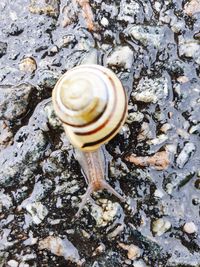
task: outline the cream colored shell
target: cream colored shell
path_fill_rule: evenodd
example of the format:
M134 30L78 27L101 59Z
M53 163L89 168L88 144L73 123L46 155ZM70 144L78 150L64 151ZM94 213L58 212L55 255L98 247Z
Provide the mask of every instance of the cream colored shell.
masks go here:
M99 146L107 142L116 135L126 119L127 111L127 99L126 94L120 81L116 75L110 70L102 66L93 64L95 65L82 65L74 68L66 72L58 81L54 89L52 98L55 111L57 115L62 122L67 135L74 146L85 151L92 151L98 149Z

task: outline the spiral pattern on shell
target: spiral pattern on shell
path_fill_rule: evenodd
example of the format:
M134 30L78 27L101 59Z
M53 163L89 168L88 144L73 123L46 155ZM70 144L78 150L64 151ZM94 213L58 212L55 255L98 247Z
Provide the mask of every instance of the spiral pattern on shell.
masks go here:
M117 134L126 119L127 111L127 98L123 87L119 79L111 70L99 65L81 65L66 72L58 81L53 91L53 96L52 98L55 111L57 115L62 122L67 135L74 146L85 151L92 151L98 149L99 146L107 142Z

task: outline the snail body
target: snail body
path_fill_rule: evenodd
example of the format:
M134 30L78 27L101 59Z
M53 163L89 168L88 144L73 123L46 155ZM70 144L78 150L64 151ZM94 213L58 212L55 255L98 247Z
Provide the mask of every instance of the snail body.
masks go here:
M91 193L98 190L105 188L117 196L120 200L124 200L122 196L115 191L105 180L106 162L101 146L106 143L118 133L126 118L127 114L127 98L123 87L120 81L112 71L104 67L95 65L82 65L74 68L66 72L59 80L54 88L52 98L55 111L57 115L62 122L67 136L72 144L75 148L75 156L79 162L85 175L88 184L88 188L80 206L77 215L79 214Z

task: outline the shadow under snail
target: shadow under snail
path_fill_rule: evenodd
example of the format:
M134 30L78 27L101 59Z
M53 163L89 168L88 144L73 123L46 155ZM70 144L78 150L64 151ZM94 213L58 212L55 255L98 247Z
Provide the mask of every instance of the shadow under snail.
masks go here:
M66 72L58 81L54 88L52 97L54 109L57 116L62 121L65 132L70 141L75 148L75 157L81 165L88 187L77 212L76 216L77 218L86 203L92 192L104 189L108 190L122 201L125 199L107 183L105 179L106 173L106 164L107 164L103 150L103 145L111 139L117 134L124 123L127 115L127 97L124 89L118 77L109 69L99 65L82 65L74 68Z

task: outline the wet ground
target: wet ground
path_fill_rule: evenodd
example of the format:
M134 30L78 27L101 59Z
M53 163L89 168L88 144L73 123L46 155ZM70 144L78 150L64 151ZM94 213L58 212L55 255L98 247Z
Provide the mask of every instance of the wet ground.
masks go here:
M200 0L184 1L180 0L158 1L148 0L144 1L134 0L108 1L92 0L90 5L93 16L92 27L80 1L34 0L2 0L0 4L0 169L0 266L22 267L35 266L79 266L96 267L107 266L200 267L200 140ZM73 155L73 149L66 138L61 125L53 111L50 97L53 87L60 76L69 69L82 63L97 63L111 68L121 80L129 96L129 115L127 121L119 134L106 145L109 167L108 182L127 198L126 203L120 203L116 198L105 191L93 194L94 203L88 203L77 221L73 219L86 188L86 185L78 164ZM146 163L141 165L141 158L143 162L145 156ZM161 154L164 158L158 162Z

